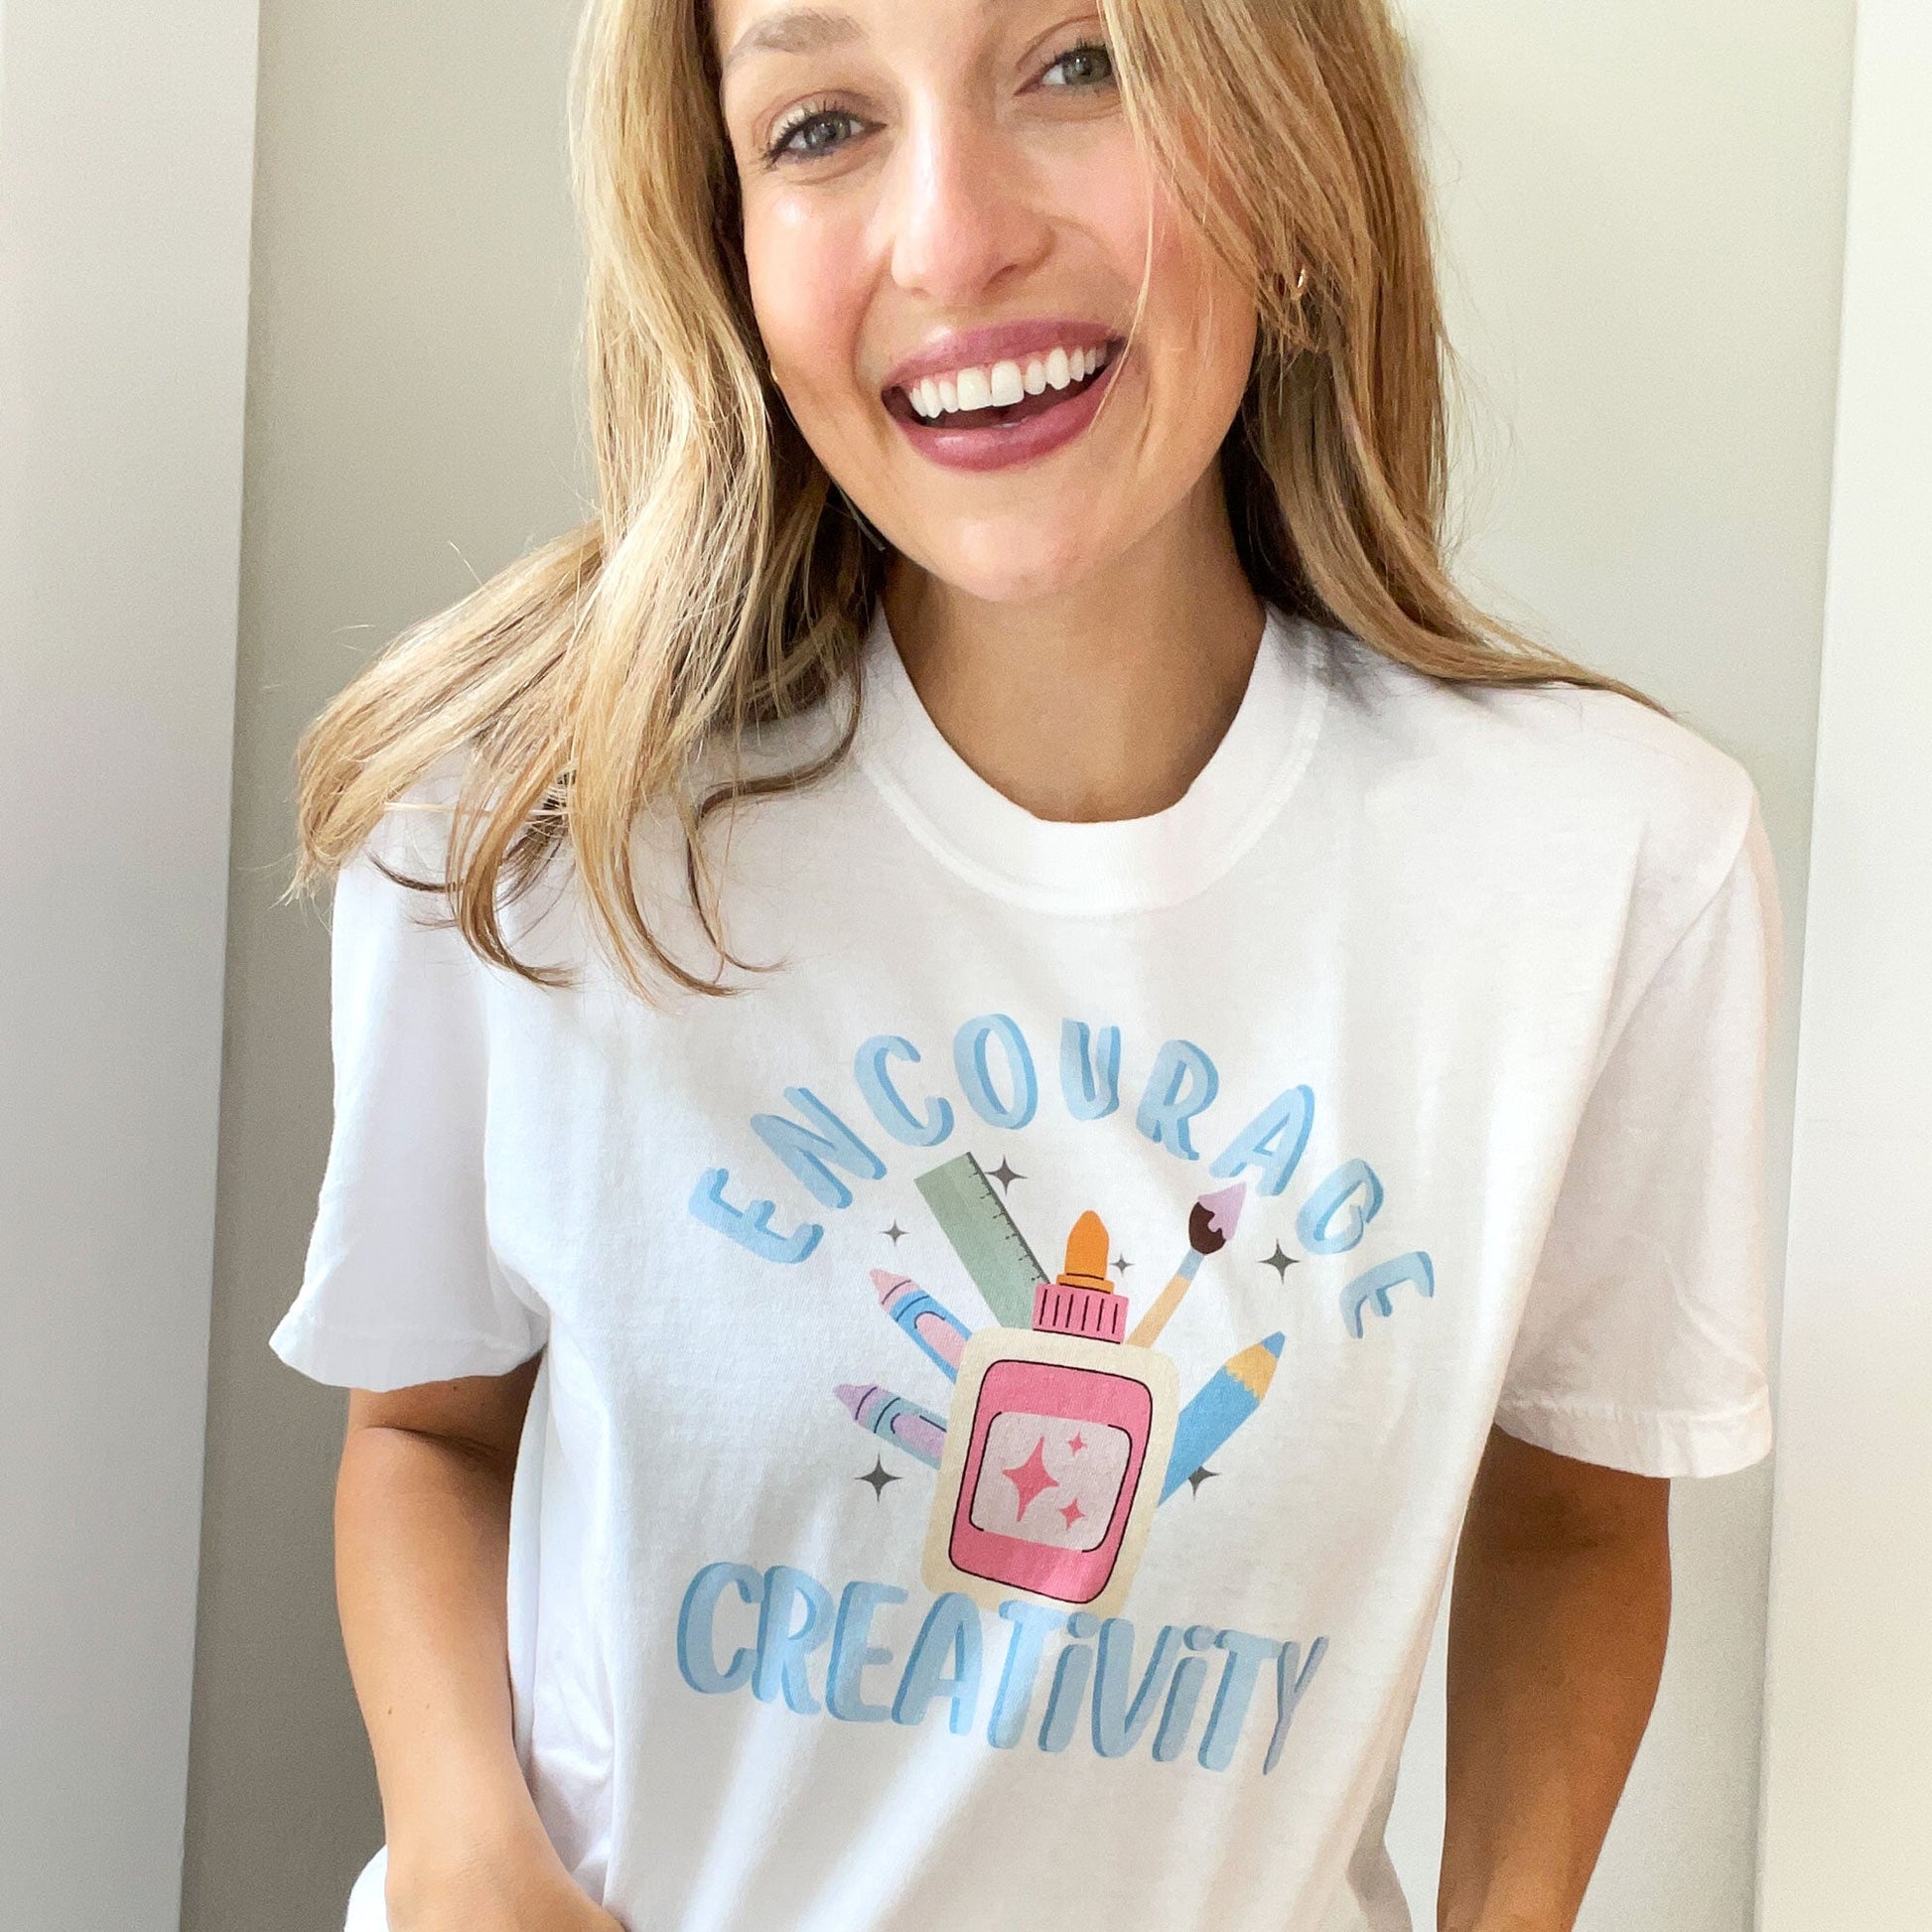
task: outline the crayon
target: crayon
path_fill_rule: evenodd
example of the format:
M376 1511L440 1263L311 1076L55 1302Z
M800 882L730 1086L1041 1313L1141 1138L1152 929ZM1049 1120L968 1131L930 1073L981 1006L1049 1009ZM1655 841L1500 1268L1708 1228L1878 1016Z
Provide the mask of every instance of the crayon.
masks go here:
M939 1464L945 1432L944 1420L877 1385L838 1385L833 1393L859 1426L935 1469Z
M944 1305L910 1279L879 1268L871 1273L883 1309L949 1380L956 1380L961 1351L971 1332Z
M1286 1336L1279 1331L1236 1354L1216 1372L1183 1407L1177 1420L1162 1495L1164 1502L1217 1451L1257 1410L1273 1379Z
M1245 1183L1240 1182L1199 1198L1189 1215L1189 1249L1167 1286L1128 1336L1129 1345L1152 1346L1178 1306L1205 1258L1220 1251L1234 1232L1245 1198Z

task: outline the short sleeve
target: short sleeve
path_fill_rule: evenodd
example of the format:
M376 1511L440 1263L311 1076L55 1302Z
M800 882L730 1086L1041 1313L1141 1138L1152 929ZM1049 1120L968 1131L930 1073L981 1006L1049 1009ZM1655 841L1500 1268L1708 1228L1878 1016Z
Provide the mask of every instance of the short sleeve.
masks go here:
M332 1142L299 1296L271 1338L281 1359L320 1382L379 1391L465 1376L505 1373L536 1353L546 1339L542 1312L521 1299L490 1253L485 1214L484 1150L488 1072L484 968L447 922L439 898L398 883L387 870L422 877L428 831L448 818L404 807L379 834L381 861L368 850L343 871L336 887L332 956L332 1034L335 1109Z
M1758 1461L1770 1449L1764 1263L1764 1096L1768 1031L1777 988L1780 916L1771 853L1753 794L1742 840L1716 890L1662 959L1606 1047L1574 1141L1495 1417L1507 1434L1564 1455L1654 1476L1718 1475Z

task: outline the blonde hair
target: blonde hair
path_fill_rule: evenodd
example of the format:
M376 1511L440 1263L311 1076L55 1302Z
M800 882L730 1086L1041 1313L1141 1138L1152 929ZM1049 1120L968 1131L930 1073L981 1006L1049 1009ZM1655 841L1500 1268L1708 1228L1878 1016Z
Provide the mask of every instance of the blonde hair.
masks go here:
M850 732L805 770L697 788L701 758L754 725L813 707L849 678L883 591L884 561L791 422L766 372L739 245L736 177L717 102L717 68L701 0L594 0L580 39L574 164L588 262L586 345L599 513L395 641L313 724L299 751L300 887L326 879L361 849L386 811L452 758L465 771L443 880L415 882L447 896L452 919L481 956L534 979L549 975L515 957L500 914L558 854L568 854L595 929L640 993L659 975L696 992L726 991L718 878L702 834L719 804L813 778L844 756ZM1255 369L1222 453L1240 558L1259 594L1436 678L1485 684L1569 682L1630 692L1487 620L1455 589L1442 554L1446 457L1445 346L1402 44L1383 0L1101 0L1132 125L1215 249L1253 288L1261 322ZM638 815L668 806L682 825L690 898L720 964L709 977L671 957L634 869Z

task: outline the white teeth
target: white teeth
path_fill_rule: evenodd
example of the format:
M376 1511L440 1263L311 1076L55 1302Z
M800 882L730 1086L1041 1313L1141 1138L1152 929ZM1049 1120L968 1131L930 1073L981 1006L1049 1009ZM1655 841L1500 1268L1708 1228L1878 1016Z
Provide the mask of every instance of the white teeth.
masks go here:
M908 384L904 392L914 414L932 422L948 414L1012 407L1029 395L1038 396L1048 389L1064 390L1095 375L1107 359L1104 346L1070 350L1056 347L1043 357L1000 361L990 366L965 367L947 375L922 377Z

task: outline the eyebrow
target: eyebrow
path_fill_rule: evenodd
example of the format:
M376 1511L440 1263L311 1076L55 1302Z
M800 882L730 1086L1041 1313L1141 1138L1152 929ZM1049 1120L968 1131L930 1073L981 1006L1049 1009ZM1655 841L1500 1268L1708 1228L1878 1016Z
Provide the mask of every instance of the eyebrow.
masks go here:
M728 73L739 61L755 53L811 54L832 46L847 44L861 37L861 28L849 14L818 7L798 6L767 15L750 26L734 45L722 64L721 73Z

